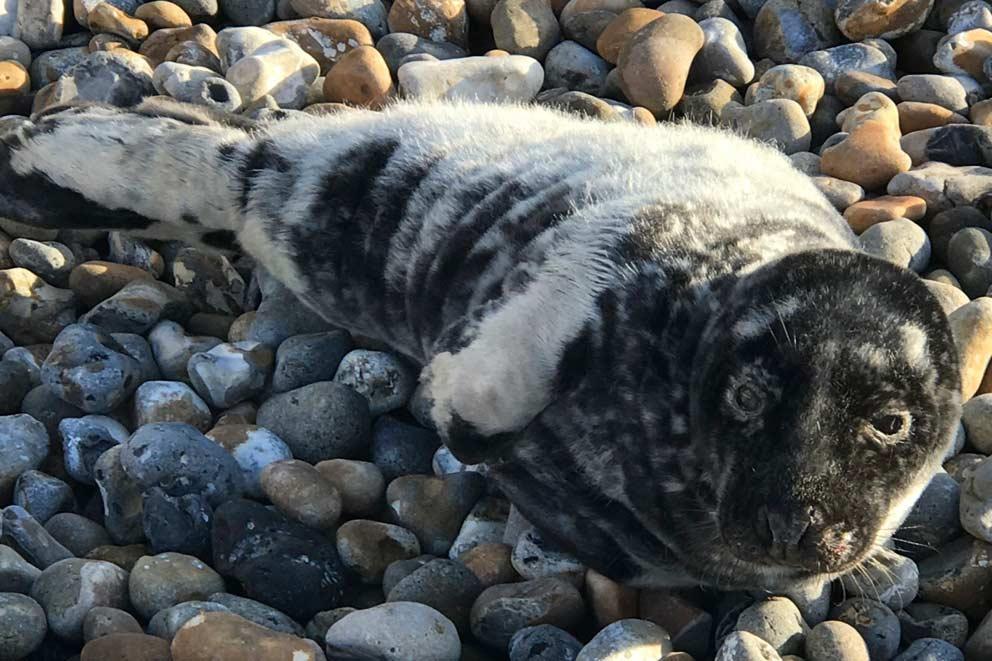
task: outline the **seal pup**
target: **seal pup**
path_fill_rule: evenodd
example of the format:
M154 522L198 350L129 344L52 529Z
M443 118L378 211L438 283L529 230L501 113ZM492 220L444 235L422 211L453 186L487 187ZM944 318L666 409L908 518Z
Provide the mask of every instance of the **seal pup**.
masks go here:
M384 342L424 366L421 378L433 425L458 459L489 463L506 494L530 521L604 575L635 585L774 589L849 572L879 550L910 510L950 445L960 408L958 360L945 314L917 275L864 254L842 217L782 153L726 132L689 125L601 123L543 108L403 102L379 112L354 111L321 118L297 114L264 124L154 100L132 109L77 107L20 123L0 137L0 215L43 227L114 229L220 249L239 246L330 323Z

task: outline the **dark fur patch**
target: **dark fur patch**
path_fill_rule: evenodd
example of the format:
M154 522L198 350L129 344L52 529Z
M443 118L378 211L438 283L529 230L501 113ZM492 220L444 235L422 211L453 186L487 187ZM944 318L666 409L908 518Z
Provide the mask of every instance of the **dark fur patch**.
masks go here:
M204 233L201 237L202 242L206 245L219 250L230 251L237 248L237 236L234 232L227 230L217 230Z

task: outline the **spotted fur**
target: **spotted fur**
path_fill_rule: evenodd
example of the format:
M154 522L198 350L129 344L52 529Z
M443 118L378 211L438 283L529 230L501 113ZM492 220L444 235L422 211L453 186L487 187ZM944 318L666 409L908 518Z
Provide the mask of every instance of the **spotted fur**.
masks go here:
M380 113L352 112L321 118L296 115L260 126L154 103L131 111L91 108L55 113L0 137L0 214L49 227L103 227L177 238L208 247L239 245L331 323L386 343L424 366L422 379L438 431L459 458L491 461L504 489L528 517L603 573L637 584L708 583L755 588L843 571L863 560L898 526L947 447L959 408L957 360L943 312L915 275L862 254L845 222L816 189L775 150L713 129L597 122L535 108L401 103ZM871 421L889 410L911 422L904 440L880 439Z

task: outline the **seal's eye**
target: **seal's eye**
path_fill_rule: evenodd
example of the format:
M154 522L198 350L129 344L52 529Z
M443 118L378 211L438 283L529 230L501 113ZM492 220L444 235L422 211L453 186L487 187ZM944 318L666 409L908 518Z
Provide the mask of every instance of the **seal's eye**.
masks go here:
M900 440L905 437L908 433L911 421L910 417L908 413L895 413L888 412L884 413L878 413L868 420L872 433L883 440L889 441L896 440Z
M744 383L737 386L732 393L733 404L740 413L750 416L760 413L764 407L765 401L764 395L760 389L753 385L748 383Z

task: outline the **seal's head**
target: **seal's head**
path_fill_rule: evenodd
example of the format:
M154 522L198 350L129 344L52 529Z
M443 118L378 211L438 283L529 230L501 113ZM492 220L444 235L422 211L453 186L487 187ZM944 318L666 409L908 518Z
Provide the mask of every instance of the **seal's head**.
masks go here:
M735 286L728 305L708 323L694 362L690 399L691 433L695 450L714 461L713 540L687 539L685 545L703 557L732 565L736 581L769 586L805 577L846 573L877 551L902 522L949 448L960 412L960 380L956 350L946 316L921 280L913 273L857 252L796 253L745 277Z
M544 532L569 546L586 564L614 579L642 586L708 584L726 588L782 589L843 574L871 558L902 522L952 443L960 411L958 360L948 321L937 301L916 274L856 251L818 251L793 254L737 277L716 296L682 296L675 303L690 312L655 313L643 291L604 309L603 331L574 353L576 378L514 443L512 458L495 469L512 501Z

